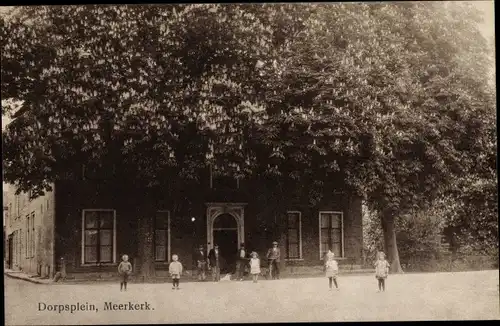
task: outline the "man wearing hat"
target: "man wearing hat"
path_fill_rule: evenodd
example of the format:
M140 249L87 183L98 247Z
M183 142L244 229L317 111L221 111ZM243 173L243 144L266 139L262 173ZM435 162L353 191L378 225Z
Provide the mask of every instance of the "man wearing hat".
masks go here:
M240 248L237 253L236 262L236 267L237 279L241 281L243 281L245 267L247 263L247 254L246 252L244 243L241 243Z
M200 245L198 250L196 251L195 256L195 262L197 267L198 273L198 279L201 281L205 281L206 277L206 270L207 260L206 253L205 253L203 245Z
M213 269L212 270L212 278L214 282L216 282L220 281L220 275L221 257L218 245L216 244L215 244L213 249L211 249L208 255L209 264L209 268Z
M268 260L271 273L273 279L279 279L279 272L280 254L280 250L278 246L278 242L274 241L273 243L273 247L268 250L267 255L266 255Z

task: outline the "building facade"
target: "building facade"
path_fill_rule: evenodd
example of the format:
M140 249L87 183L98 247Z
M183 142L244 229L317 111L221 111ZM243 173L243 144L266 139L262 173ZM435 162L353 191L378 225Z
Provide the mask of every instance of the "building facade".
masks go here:
M156 275L166 275L171 255L177 254L187 270L194 269L193 254L200 244L209 249L218 244L225 262L224 267L228 273L233 270L239 245L244 242L248 251L256 251L262 258L273 241L278 241L281 249L282 266L318 266L323 264L323 256L329 249L333 251L340 262L360 263L362 259L362 222L361 199L343 192L334 192L324 195L322 200L312 206L299 200L278 204L271 194L262 193L257 195L248 190L244 182L238 182L237 186L229 190L210 186L208 190L193 194L183 208L172 204L168 198L160 198L150 205L148 216L137 208L139 193L126 193L113 187L93 182L56 183L53 191L32 201L21 196L11 196L13 211L9 216L8 239L12 254L9 260L12 268L38 274L52 276L62 257L69 277L92 273L114 273L123 254L128 254L135 265L142 260L139 241L146 241L146 246L153 254ZM150 218L149 234L139 224L139 218Z
M10 184L4 204L7 208L7 213L5 219L5 223L6 255L5 260L8 268L16 270L21 270L27 273L40 275L44 277L52 277L55 269L54 243L54 232L55 228L54 219L54 205L55 201L54 192L49 192L44 195L31 201L28 193L23 193L16 196L14 187Z
M6 223L8 216L9 212L8 211L8 203L7 205L8 197L8 192L4 191L3 192L3 240L4 238L3 247L3 255L4 263L6 260L7 243L6 230Z

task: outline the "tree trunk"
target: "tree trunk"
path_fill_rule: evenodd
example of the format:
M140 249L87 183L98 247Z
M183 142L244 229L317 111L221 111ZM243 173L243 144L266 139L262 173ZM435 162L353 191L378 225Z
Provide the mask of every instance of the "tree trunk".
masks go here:
M142 281L146 281L150 279L155 276L154 256L153 253L154 250L153 245L153 238L154 234L153 227L153 214L147 210L140 210L138 213L138 230L137 234L138 238L138 254L139 256L137 270L138 268L139 278Z
M391 266L390 269L391 273L399 273L403 272L400 263L399 255L397 247L395 228L395 220L393 212L382 212L382 226L384 237L385 252L388 260Z

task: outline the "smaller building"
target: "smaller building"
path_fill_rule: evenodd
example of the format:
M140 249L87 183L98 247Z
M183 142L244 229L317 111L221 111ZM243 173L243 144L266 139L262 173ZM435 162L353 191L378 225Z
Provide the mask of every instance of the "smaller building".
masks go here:
M44 195L33 200L29 199L29 193L15 194L15 186L9 185L6 194L4 194L4 235L5 242L4 251L6 267L10 269L21 270L30 274L37 274L43 277L53 277L55 267L54 246L54 197L52 192L49 192Z
M4 241L3 246L3 254L4 262L6 259L6 250L7 246L6 229L6 223L8 216L8 210L7 199L8 193L5 191L3 191L3 237Z

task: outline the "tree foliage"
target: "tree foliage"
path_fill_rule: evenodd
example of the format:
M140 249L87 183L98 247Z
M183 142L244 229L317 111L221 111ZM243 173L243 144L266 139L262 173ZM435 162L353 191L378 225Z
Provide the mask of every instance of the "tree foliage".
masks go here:
M472 180L468 179L462 180L458 191L442 200L440 208L443 213L443 218L446 222L445 234L448 241L451 243L453 252L457 253L489 255L498 256L499 241L498 230L498 182L493 178Z
M443 245L442 239L445 222L432 208L424 211L415 212L401 216L398 221L398 230L396 235L398 243L399 252L403 261L407 261L413 257L418 259L429 260L439 258L447 250Z
M256 63L270 55L270 43L274 41L266 9L260 6L166 5L162 6L93 6L28 8L18 18L5 22L2 30L6 41L2 55L2 97L23 100L23 109L4 136L7 180L18 182L22 190L33 188L41 191L54 179L74 177L75 163L104 168L102 164L112 160L119 163L118 171L131 177L134 184L152 188L162 182L155 177L162 174L178 175L183 179L196 178L198 170L211 163L228 173L250 173L255 160L251 152L253 134L258 133L264 110L257 95L263 81L255 67Z
M424 210L415 211L402 215L398 216L396 237L398 245L398 252L402 262L407 262L413 258L420 260L431 260L439 257L448 250L442 246L443 231L446 221L440 210L441 207L434 207ZM376 253L384 250L383 231L381 226L379 213L366 209L363 221L363 235L365 255L368 265L376 259Z

